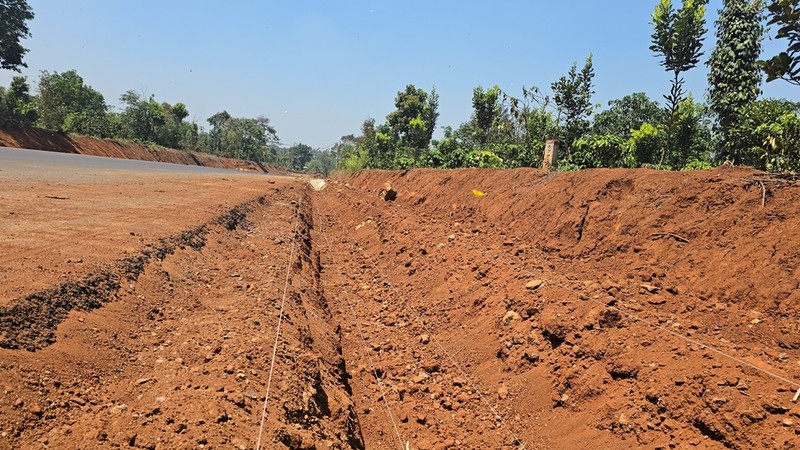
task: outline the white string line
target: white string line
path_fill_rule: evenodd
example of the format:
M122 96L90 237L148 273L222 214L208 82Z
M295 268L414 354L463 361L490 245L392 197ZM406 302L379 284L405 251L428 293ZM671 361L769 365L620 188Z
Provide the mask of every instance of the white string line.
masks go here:
M682 335L658 324L642 318L632 313L624 311L614 306L610 306L596 299L589 298L590 301L605 307L616 311L648 326L652 327L696 345L700 346L703 349L707 349L722 356L749 367L800 389L800 383L793 381L769 371L723 351L710 345L702 343L702 342ZM581 294L574 289L565 286L559 283L550 283L580 297Z
M365 338L363 330L358 324L357 316L355 308L346 289L343 289L342 292L350 309L357 328L359 332L358 334L364 348L364 352L369 360L373 375L379 387L383 401L392 425L395 434L398 440L401 450L405 449L403 439L396 422L395 418L388 401L385 388L379 376L370 351ZM333 266L337 268L336 262L327 233L322 227L320 231L326 242L328 252Z
M527 448L526 444L518 437L497 410L487 399L478 387L473 383L471 378L461 367L457 362L435 337L433 333L425 324L421 315L410 304L401 292L398 296L405 307L411 310L417 321L430 337L430 341L434 343L456 369L462 377L466 379L468 384L478 395L481 401L494 415L514 440L516 445L523 450ZM384 280L388 279L383 273L375 258L367 258L372 260L373 266ZM378 208L373 205L368 200L364 203L379 212ZM348 235L347 230L343 223L339 221L342 227L344 234ZM390 285L393 290L397 292L394 285ZM440 355L434 355L438 358L442 358Z
M300 197L298 199L294 217L294 227L287 266L286 277L280 307L280 312L278 320L275 340L272 353L271 360L266 389L265 398L263 405L256 448L256 450L260 450L261 446L263 430L267 409L271 384L277 351L284 312L285 302L287 294L291 271L292 262L294 255L295 244L297 235L299 210L300 206Z

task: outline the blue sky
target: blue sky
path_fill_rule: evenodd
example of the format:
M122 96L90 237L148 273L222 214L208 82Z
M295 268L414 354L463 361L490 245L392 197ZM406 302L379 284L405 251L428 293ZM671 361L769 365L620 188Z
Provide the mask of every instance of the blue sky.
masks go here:
M523 85L545 88L566 72L575 59L581 64L590 52L594 55L596 102L605 106L608 101L641 90L657 101L669 88L670 79L650 50L650 14L657 0L487 1L311 1L91 0L28 0L36 15L30 26L33 36L23 44L30 49L23 74L35 82L41 70L64 72L73 68L115 108L120 94L132 89L161 101L186 103L192 119L207 127L206 118L223 109L235 116L268 116L285 145L301 142L320 148L333 144L344 134L357 133L364 119L371 116L381 123L393 108L394 95L410 83L429 91L435 85L440 97L440 125L458 126L470 117L472 88L497 85L509 93L519 95ZM764 96L800 100L800 89L778 80L764 85ZM707 69L702 65L686 75L687 86L697 99L704 98ZM710 30L706 40L704 61L714 46L713 23L723 0L711 0L707 18ZM0 71L0 85L7 86L15 72ZM765 41L766 52L775 53L782 42Z

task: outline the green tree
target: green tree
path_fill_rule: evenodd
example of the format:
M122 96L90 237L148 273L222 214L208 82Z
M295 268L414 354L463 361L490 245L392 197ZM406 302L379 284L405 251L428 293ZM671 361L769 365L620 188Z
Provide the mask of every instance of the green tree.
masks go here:
M800 85L800 0L771 0L768 6L769 16L768 25L778 25L778 30L775 38L788 40L787 50L780 53L765 61L761 61L761 65L767 76L767 83L776 79L783 79L795 85Z
M579 73L577 69L577 62L574 61L569 73L550 85L554 95L554 101L558 108L558 118L560 122L563 118L564 128L563 142L567 159L574 141L586 132L589 127L588 117L593 113L593 106L590 99L594 93L593 86L594 71L592 63L593 57L591 53L587 58L583 68Z
M301 171L306 170L306 166L312 158L313 149L309 146L301 143L292 146L288 150L291 161L290 168L296 171Z
M737 119L738 111L748 104L756 101L760 94L761 70L758 63L764 31L762 24L762 0L724 0L723 7L719 12L716 31L717 43L708 62L709 69L708 80L709 84L708 97L709 105L717 118L717 124L720 135L721 154L726 155L730 152L729 148L738 144L727 139L728 131Z
M143 142L148 142L171 146L170 143L163 143L159 138L167 119L163 107L151 96L146 100L133 90L129 90L119 98L126 105L120 116L123 127L123 137Z
M19 67L28 67L23 61L24 56L28 50L21 45L20 40L31 36L27 22L33 19L34 15L32 10L25 0L0 0L0 69L19 71Z
M630 143L623 138L612 134L602 135L590 134L582 136L575 141L572 156L570 162L576 165L580 168L604 167L608 168L625 167L634 167L635 160Z
M710 161L710 156L714 149L715 143L712 132L711 112L708 106L694 102L694 98L690 95L680 103L675 115L673 134L674 150L668 153L664 162L674 169L679 169L694 161Z
M719 163L726 159L740 165L750 166L763 170L781 170L786 167L797 165L798 161L790 161L794 153L783 150L799 146L800 142L792 142L792 120L790 116L800 116L800 102L795 102L779 99L763 99L747 105L739 111L739 118L729 132L729 138L739 143L728 155L717 155ZM768 138L775 138L774 142Z
M673 7L672 0L660 0L653 13L651 23L654 28L650 49L662 58L661 65L669 72L673 73L672 87L669 94L664 96L667 102L667 108L666 145L663 149L659 164L663 163L667 149L672 150L675 145L674 139L675 115L681 102L687 97L683 87L684 81L681 74L697 66L702 55L702 43L706 32L705 25L705 7L708 0L682 0L682 7L676 11Z
M663 146L664 136L663 126L658 123L654 124L645 121L639 128L631 130L631 134L628 142L637 165L647 167L656 165L659 159L659 155Z
M407 150L414 159L418 159L420 152L429 147L438 116L438 95L434 87L429 95L422 89L410 84L403 91L399 91L395 99L395 105L396 109L387 116L387 120L392 136L399 147Z
M270 125L268 118L261 116L254 118L236 118L231 116L225 110L213 115L207 119L212 128L209 134L211 142L212 152L227 157L251 160L261 162L273 162L275 155L272 145L279 142L275 128Z
M472 135L478 147L483 147L493 139L496 130L501 120L502 114L502 106L500 100L501 91L499 87L495 86L485 91L481 85L473 89L473 100Z
M36 99L36 106L39 113L39 125L50 130L103 137L109 137L108 108L102 95L91 87L84 84L84 80L73 70L62 73L42 71L39 82L39 94Z
M326 177L336 168L336 151L332 149L328 151L313 151L311 159L306 165L306 170L312 173L316 173Z
M30 92L30 88L25 77L18 76L13 78L11 83L7 90L4 88L0 87L0 126L19 127L31 127L35 122L37 118L37 113Z
M661 123L665 113L658 103L650 99L645 93L637 92L608 102L609 109L596 113L592 127L592 133L600 135L615 135L625 139L629 138L632 130L638 129L645 123Z

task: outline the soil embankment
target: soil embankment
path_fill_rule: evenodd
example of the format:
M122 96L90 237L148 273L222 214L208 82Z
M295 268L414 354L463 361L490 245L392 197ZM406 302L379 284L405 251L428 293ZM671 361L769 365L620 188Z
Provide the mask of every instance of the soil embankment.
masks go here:
M550 175L536 170L493 171L482 170L383 172L363 172L328 185L317 204L336 242L333 281L342 284L356 308L341 306L347 364L362 369L353 382L359 412L368 406L374 413L361 419L368 448L383 448L392 424L373 399L385 393L403 436L420 448L513 448L517 439L530 448L795 448L800 439L800 407L791 401L800 384L800 239L800 185L795 177L773 176L744 169L719 169L711 171L672 173L643 170L598 170ZM363 332L384 388L377 384L360 341ZM387 180L397 195L394 201L382 200Z
M2 260L0 293L13 296L0 302L0 448L253 448L258 438L265 390L272 383L261 448L538 449L796 448L800 437L800 406L792 400L800 385L800 196L800 181L739 168L676 173L641 170L597 170L552 175L537 170L373 171L334 178L319 192L289 178L206 181L203 204L220 200L219 209L196 203L181 216L172 204L170 225L129 234L125 214L155 217L166 198L152 197L175 183L149 175L138 192L151 203L116 205L106 213L99 198L91 201L101 217L116 217L97 231L111 242L62 240L41 248L22 222L10 227L4 248L24 247ZM19 186L12 203L0 196L0 218L10 213L34 227L55 213L51 202L62 202L80 215L78 190L35 200L41 207L18 216L26 191ZM271 381L270 364L279 322L282 326ZM82 255L79 271L72 262L66 255ZM89 222L65 221L75 231ZM41 183L40 194L50 193L53 183Z
M10 129L0 131L0 146L86 155L169 163L259 172L272 171L264 166L248 161L220 157L204 153L178 150L160 147L150 147L131 142L103 139L60 133L37 129Z

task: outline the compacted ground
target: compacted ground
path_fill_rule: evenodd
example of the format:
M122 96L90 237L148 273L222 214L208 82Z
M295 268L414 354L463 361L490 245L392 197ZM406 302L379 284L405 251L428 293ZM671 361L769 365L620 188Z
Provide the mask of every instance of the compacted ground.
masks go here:
M792 400L800 387L800 213L798 180L736 168L674 174L643 170L599 170L555 175L535 170L366 172L329 179L326 187L286 177L227 174L40 172L2 167L0 183L0 448L233 448L354 449L800 448L800 407Z

